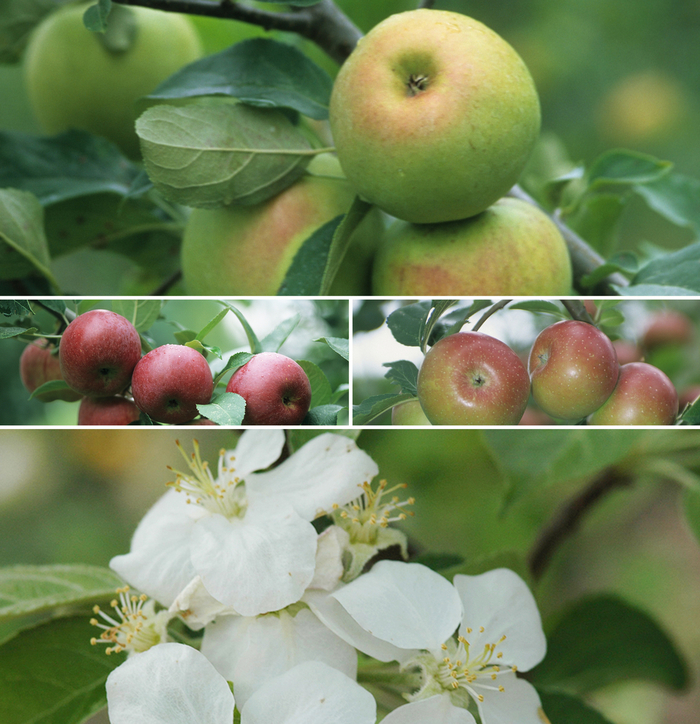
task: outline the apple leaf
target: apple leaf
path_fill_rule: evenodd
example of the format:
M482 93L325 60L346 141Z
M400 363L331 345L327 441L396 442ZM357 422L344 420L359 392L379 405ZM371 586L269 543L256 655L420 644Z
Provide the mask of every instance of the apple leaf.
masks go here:
M459 332L470 318L475 314L493 304L490 300L480 299L472 302L466 309L462 307L442 316L433 329L430 342L433 344L443 337Z
M390 370L383 376L387 379L399 385L402 393L409 394L413 396L417 396L417 379L419 371L417 366L413 362L406 360L401 360L392 362L382 364Z
M222 320L226 316L230 310L229 308L225 308L215 315L195 337L192 341L196 341L201 342Z
M83 22L86 28L90 31L104 33L107 28L107 22L112 10L112 4L111 0L99 0L96 4L92 5L86 9L83 15Z
M240 352L232 355L227 361L224 367L216 376L214 380L214 385L215 387L222 378L229 372L234 372L248 362L254 355L250 353Z
M43 400L45 395L64 390L72 390L64 380L51 380L41 385L32 392L29 399L34 399Z
M105 682L112 670L125 661L125 654L105 655L104 646L90 646L90 639L95 633L86 616L50 620L41 626L20 632L0 646L0 699L3 703L3 724L26 724L33 722L44 724L81 724L106 706Z
M149 100L168 100L217 95L233 97L245 104L267 108L278 107L289 108L317 120L325 120L328 116L328 108L333 81L328 74L299 50L291 45L266 38L254 38L239 42L222 51L192 62L168 78L145 98Z
M580 284L585 287L593 288L604 279L611 274L619 272L628 276L632 275L638 271L640 267L640 262L636 255L631 252L623 252L614 255L605 263L597 267L589 274L583 276L580 280Z
M275 329L262 340L261 344L264 351L278 352L290 335L298 325L301 319L301 314L296 314L291 317L280 322Z
M700 425L700 398L698 398L683 411L679 419L679 423L682 425Z
M349 361L349 340L344 338L332 337L322 337L312 340L315 342L325 343L331 349L347 361Z
M675 225L693 229L696 233L700 232L700 180L679 173L673 172L652 183L636 186L634 190L641 196L652 209Z
M260 203L286 189L303 174L308 163L315 153L306 138L280 110L255 108L226 100L211 99L182 107L158 105L148 109L136 120L136 132L140 139L146 171L157 189L170 201L200 208L214 208L233 203L248 205Z
M365 425L377 417L391 409L393 407L404 402L415 399L415 396L410 394L398 394L388 393L369 397L363 400L361 404L353 406L352 425Z
M534 300L532 301L520 302L510 305L509 309L522 310L534 313L546 314L554 316L560 319L568 319L570 318L564 309L555 303L542 300Z
M683 493L682 502L685 518L698 543L700 544L700 491L696 488L687 488Z
M228 309L234 313L243 327L253 354L259 353L263 351L262 345L244 315L238 308L226 301L221 301Z
M680 250L659 256L651 260L638 271L631 281L631 285L646 285L667 286L700 292L700 275L698 271L700 263L700 242L696 242Z
M307 6L311 6L319 3L322 0L287 0L286 4L294 6L298 6L302 7ZM268 3L278 4L278 0L260 0L261 2Z
M319 426L333 426L338 424L338 416L342 411L346 409L344 406L331 404L327 404L311 408L304 420L304 424Z
M312 392L310 407L313 408L329 404L331 400L332 390L331 386L324 372L315 364L306 360L297 360L297 362L302 368L309 379Z
M32 307L32 303L28 300L17 300L5 299L0 301L0 314L7 316L18 316L33 315L35 312Z
M123 584L123 580L109 569L102 567L87 565L18 565L0 569L0 620L47 611L63 606L93 604L114 598L115 590Z
M562 692L538 688L542 708L548 720L553 724L613 724L609 720L578 697Z
M222 426L241 426L245 412L245 399L237 394L229 392L225 392L213 398L210 403L197 405L197 409L201 415Z
M39 331L38 328L34 327L27 328L23 327L0 327L0 339L5 339L20 336L26 334L31 334Z
M670 638L649 614L621 599L606 594L579 600L559 614L551 627L546 624L548 646L546 658L529 674L534 685L555 686L576 692L586 692L617 682L632 680L650 681L679 691L687 686L689 677L687 664Z
M595 189L608 184L622 185L633 185L644 184L656 181L669 173L673 164L636 151L615 149L604 153L595 160L588 173L588 179L589 187Z
M390 314L387 318L387 324L396 341L405 346L420 346L421 340L421 333L424 327L426 318L432 306L432 302L428 301L425 301L403 306Z
M112 301L112 311L121 315L131 322L138 332L144 332L150 328L160 315L162 308L163 300L149 300L145 299L135 300L118 300L116 299Z
M659 297L668 296L672 297L691 296L698 296L697 291L687 288L653 284L641 284L624 287L613 286L616 293L622 296L645 297Z

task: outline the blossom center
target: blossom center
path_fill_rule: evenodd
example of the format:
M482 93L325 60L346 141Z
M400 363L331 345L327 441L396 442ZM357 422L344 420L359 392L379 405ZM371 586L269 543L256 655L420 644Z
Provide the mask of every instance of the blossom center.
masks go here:
M222 449L219 453L218 476L214 478L207 461L202 461L198 442L194 440L194 453L188 455L178 440L176 444L186 462L190 472L183 472L168 466L168 469L176 475L176 479L166 484L187 495L187 503L197 505L213 513L220 514L230 519L244 517L247 506L247 500L242 479L236 475L235 455Z

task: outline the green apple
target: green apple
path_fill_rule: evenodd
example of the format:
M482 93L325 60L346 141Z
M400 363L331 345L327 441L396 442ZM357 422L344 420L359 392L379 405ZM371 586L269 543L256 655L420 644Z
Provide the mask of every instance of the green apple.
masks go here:
M526 202L505 197L478 216L464 220L437 224L414 224L398 220L391 225L380 243L375 260L373 274L373 292L379 296L447 295L468 296L477 295L567 295L571 294L572 270L567 247L559 231L547 215Z
M389 16L365 36L342 67L335 81L330 104L330 124L342 169L361 195L395 217L420 224L464 219L487 209L516 183L539 135L540 110L537 92L525 64L509 44L483 24L459 13L427 9L421 9Z
M391 424L397 426L430 426L431 424L424 412L418 399L413 400L409 400L393 407L391 417Z
M56 134L71 128L83 129L112 140L130 157L139 157L139 144L134 128L136 114L134 105L136 100L154 90L161 82L183 66L199 58L202 52L199 35L186 16L138 7L120 9L134 14L135 34L129 48L119 52L107 50L98 35L86 29L83 23L83 15L89 4L70 4L50 14L38 27L26 48L25 73L28 94L38 121L47 134Z
M193 295L272 295L276 294L297 251L306 239L321 226L349 209L355 195L354 191L342 175L337 159L329 154L322 154L311 161L308 173L286 190L261 204L252 206L232 205L215 209L193 209L186 227L182 247L182 269L187 293ZM383 231L383 220L378 210L372 209L354 234L350 247L333 284L331 294L350 296L368 294L371 263L375 247Z

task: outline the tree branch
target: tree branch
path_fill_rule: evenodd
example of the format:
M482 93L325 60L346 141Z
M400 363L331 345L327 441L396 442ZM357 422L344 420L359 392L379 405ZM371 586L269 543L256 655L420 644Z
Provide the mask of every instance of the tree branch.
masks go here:
M575 533L586 514L601 500L607 495L617 489L630 486L634 479L628 474L624 474L614 468L609 468L591 481L589 485L564 504L554 517L550 523L541 533L534 545L528 557L528 563L533 579L537 580L541 578L558 548L564 541Z
M567 299L560 299L561 303L569 313L574 321L583 321L590 324L594 324L594 320L588 312L583 302L579 300Z

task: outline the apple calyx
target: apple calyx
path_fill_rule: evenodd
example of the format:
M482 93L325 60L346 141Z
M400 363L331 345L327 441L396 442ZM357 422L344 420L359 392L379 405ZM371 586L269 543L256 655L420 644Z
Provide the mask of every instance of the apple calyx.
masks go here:
M408 81L407 85L410 96L415 96L427 89L430 79L428 75L422 74L411 74Z

